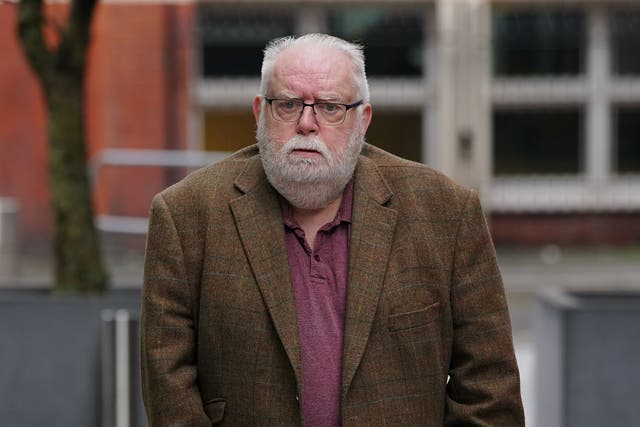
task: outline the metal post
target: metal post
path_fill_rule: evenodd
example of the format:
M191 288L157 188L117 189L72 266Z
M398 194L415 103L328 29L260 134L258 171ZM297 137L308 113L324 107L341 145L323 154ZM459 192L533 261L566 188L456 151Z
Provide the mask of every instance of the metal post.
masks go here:
M129 332L130 314L128 310L116 310L115 317L115 388L116 392L115 401L115 415L116 427L131 427L131 411L130 356L130 336Z
M102 422L102 427L115 427L115 420L114 416L115 412L115 397L114 370L115 366L114 353L115 342L114 329L114 310L107 309L102 311L101 316L101 378L102 400L101 414Z
M138 325L138 313L123 309L114 310L107 309L102 311L101 339L102 347L102 358L101 362L102 370L102 427L141 427L146 426L144 411L142 406L138 346L139 342Z

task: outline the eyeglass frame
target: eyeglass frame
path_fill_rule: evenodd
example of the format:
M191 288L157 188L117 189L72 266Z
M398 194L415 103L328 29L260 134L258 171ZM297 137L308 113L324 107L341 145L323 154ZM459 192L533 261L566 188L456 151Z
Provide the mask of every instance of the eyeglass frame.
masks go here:
M349 110L364 104L364 99L360 100L351 104L348 104L326 101L310 103L310 104L298 99L270 98L265 95L263 98L268 102L272 118L277 121L283 123L295 123L299 121L303 114L306 107L310 107L318 124L325 126L337 126L343 124L346 119L347 113ZM341 121L334 123L322 123L317 120L317 114L315 108L315 106L319 104L331 104L345 107L345 113ZM284 101L300 103L303 105L299 115L295 120L287 121L277 118L273 111L272 101Z

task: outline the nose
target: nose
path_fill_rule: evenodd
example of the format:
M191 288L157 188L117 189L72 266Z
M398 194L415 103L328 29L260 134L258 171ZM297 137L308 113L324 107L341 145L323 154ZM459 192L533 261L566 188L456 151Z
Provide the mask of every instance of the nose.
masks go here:
M314 112L313 107L305 105L303 108L301 115L297 123L297 133L303 135L313 134L317 133L319 129L318 124L316 120Z

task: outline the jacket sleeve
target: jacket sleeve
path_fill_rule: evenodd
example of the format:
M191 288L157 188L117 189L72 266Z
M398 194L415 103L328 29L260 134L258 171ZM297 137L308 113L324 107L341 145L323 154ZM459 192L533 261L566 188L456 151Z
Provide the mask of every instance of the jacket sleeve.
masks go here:
M150 427L167 426L212 426L204 411L196 380L197 379L193 288L194 284L190 282L186 271L182 243L165 199L160 194L152 201L145 259L141 314L141 363L143 398Z
M463 210L456 237L451 287L450 291L453 326L453 338L446 401L446 426L466 425L481 426L524 426L524 417L520 393L519 374L514 352L510 322L501 275L498 267L495 252L476 192L469 192Z

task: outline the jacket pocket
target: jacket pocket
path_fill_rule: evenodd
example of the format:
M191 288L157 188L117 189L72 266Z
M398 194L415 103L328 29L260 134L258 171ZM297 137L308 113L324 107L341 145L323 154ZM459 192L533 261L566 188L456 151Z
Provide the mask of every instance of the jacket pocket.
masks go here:
M216 398L208 401L204 403L204 411L213 424L221 422L224 416L224 412L226 405L226 401L221 398Z
M394 332L423 326L437 319L439 315L439 309L440 303L436 302L424 308L409 312L390 315L388 318L388 327L390 331Z
M390 337L394 345L397 357L403 372L403 378L408 388L424 390L440 390L445 365L442 359L443 352L440 320L440 303L434 303L421 309L399 314L389 315L388 326Z

